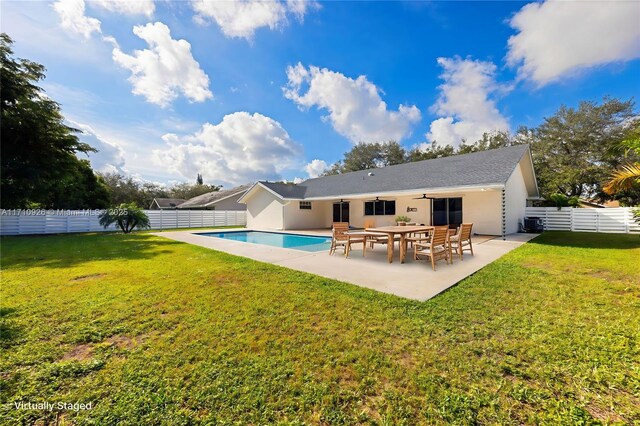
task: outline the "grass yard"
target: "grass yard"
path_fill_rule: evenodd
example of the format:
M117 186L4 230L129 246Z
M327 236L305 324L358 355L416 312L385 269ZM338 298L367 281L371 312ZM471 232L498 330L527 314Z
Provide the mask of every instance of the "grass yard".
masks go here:
M153 236L147 233L2 238L2 263L0 389L2 422L22 424L97 424L101 425L208 424L557 424L640 423L640 236L549 232L512 252L432 300L419 303L311 275ZM73 412L15 410L12 402L93 402L93 410Z

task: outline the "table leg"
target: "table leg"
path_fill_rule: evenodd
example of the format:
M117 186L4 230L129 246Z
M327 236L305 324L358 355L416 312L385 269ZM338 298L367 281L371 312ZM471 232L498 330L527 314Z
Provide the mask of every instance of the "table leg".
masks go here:
M400 252L400 262L403 263L405 262L406 253L407 249L407 245L406 234L402 233L400 236L399 248Z
M363 257L365 257L367 241L367 237L369 236L365 235L363 237L364 242L363 243Z
M388 238L387 245L387 252L388 262L391 263L393 262L394 241L394 234L390 233Z

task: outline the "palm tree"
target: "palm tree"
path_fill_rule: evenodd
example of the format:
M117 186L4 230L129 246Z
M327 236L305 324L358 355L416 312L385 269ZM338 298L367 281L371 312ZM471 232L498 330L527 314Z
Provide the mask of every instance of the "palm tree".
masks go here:
M134 228L145 229L150 229L150 222L148 217L145 212L134 203L124 204L108 209L99 216L99 222L105 229L114 223L126 234L131 232Z
M620 167L618 170L614 171L610 177L609 181L607 181L603 189L606 193L612 195L616 193L631 189L634 186L640 183L640 163L636 162L637 163L629 163Z
M630 189L640 183L640 162L627 162L627 164L622 165L619 169L614 171L611 175L608 181L604 184L603 189L607 194L612 195ZM614 149L618 152L622 151L626 159L630 153L634 153L640 156L640 122L635 122L632 126L626 138L617 145Z

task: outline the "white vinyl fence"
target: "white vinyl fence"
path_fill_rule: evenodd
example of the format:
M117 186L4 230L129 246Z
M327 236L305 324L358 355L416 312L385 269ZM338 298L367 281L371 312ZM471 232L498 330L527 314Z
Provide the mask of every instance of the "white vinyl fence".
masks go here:
M526 217L537 217L543 220L544 230L556 230L590 232L617 233L640 233L640 226L634 222L631 208L574 208L566 207L559 210L554 207L526 207Z
M102 210L61 210L57 211L43 210L4 210L0 216L0 235L22 235L115 231L119 229L115 226L104 229L99 223L99 215ZM180 210L144 210L150 220L152 229L192 228L222 226L246 226L246 211Z

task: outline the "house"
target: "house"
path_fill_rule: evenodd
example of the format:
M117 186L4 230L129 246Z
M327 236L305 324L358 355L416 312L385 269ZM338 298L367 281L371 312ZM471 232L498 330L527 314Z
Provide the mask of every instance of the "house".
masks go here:
M183 199L167 198L154 198L150 205L149 210L168 210L175 209L181 204L187 201Z
M210 192L190 199L181 204L178 208L181 209L200 209L233 211L242 210L246 210L246 205L238 203L238 199L253 185L248 184L236 187L229 190L225 190Z
M376 226L393 225L397 215L409 216L413 222L429 225L448 225L453 227L463 222L473 222L475 234L502 235L518 232L520 222L524 219L527 197L538 197L538 189L530 150L527 144L498 149L310 179L297 184L288 184L260 181L253 185L238 201L247 205L247 228L275 230L329 228L333 222L348 222L355 227L363 227L366 221L374 221Z

